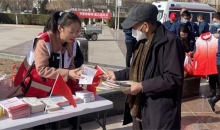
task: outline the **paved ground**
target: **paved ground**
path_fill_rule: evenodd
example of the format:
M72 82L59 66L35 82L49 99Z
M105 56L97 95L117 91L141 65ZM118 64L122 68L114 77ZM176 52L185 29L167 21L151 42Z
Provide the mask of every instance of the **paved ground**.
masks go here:
M99 35L99 41L89 41L89 62L96 64L108 64L107 68L108 67L117 69L124 68L125 64L125 58L126 48L124 42L124 36L122 31L118 31L116 34L114 30L107 28L109 27L104 27L102 35ZM30 47L32 39L40 32L43 30L43 27L37 26L18 26L0 25L1 32L0 33L0 57L6 57L11 58L15 60L22 60ZM220 107L216 106L216 112L214 113L210 110L206 100L204 98L197 97L186 100L183 100L182 107L182 130L220 130ZM119 115L117 116L111 117L107 119L107 129L110 130L131 130L131 124L122 127L122 123L123 115ZM89 129L100 130L102 129L94 122L89 122L91 123L86 123L82 124L82 128L85 130ZM200 87L200 95L207 95L209 91L208 87L206 82L202 81ZM117 37L117 41L115 40ZM63 129L67 130L67 128Z

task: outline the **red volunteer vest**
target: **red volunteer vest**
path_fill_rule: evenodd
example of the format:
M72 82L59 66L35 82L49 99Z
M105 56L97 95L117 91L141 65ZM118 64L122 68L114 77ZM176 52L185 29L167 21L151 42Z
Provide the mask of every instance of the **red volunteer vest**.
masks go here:
M21 86L24 94L24 96L37 97L47 97L49 94L54 84L55 80L53 79L40 77L37 72L36 68L34 64L31 64L34 62L33 49L35 45L35 41L34 39L32 47L30 51L22 63L15 77L14 82L14 86L16 87ZM74 81L69 79L68 81L68 85L72 91L74 93L76 92L74 91L82 90L82 89L77 82ZM50 43L50 39L48 33L44 33L37 37L38 38L42 39L49 45ZM50 53L49 47L47 45L48 53ZM28 68L29 70L30 66L32 66L30 70L28 74ZM73 56L75 56L75 52L73 50ZM75 42L74 44L76 44Z
M195 52L193 61L194 63L194 70L193 75L206 75L217 74L216 59L216 55L218 47L218 39L217 39L209 32L201 35L196 41L196 52Z

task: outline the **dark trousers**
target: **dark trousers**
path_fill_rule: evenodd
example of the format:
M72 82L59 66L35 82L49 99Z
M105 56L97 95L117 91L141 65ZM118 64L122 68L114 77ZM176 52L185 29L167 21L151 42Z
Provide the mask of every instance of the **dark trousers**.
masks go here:
M131 65L130 66L132 56L134 51L134 49L136 42L126 42L127 53L126 54L126 67L130 67Z
M216 95L216 87L217 85L219 89L219 79L218 74L214 74L212 75L208 75L209 79L209 84L210 90L213 95Z
M217 65L218 75L218 79L220 82L220 65ZM217 97L218 100L220 100L220 86L217 88L219 88L219 92L216 97Z

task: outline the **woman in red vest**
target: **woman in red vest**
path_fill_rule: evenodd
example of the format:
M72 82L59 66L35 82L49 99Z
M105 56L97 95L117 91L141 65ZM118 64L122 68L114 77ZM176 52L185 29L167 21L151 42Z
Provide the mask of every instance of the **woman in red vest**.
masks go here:
M51 16L47 23L45 32L40 35L35 43L33 43L33 47L27 56L27 62L29 65L34 62L35 64L36 71L38 75L32 77L41 77L43 81L39 83L48 82L53 81L57 76L59 73L67 83L70 80L75 81L81 78L81 69L75 67L80 67L83 63L83 57L80 50L76 40L77 35L80 33L81 27L81 22L77 15L73 13L69 12L68 13L62 12L54 12ZM72 129L75 129L77 120L77 118L70 118L69 123L73 126ZM82 89L73 85L68 87L70 87L72 91ZM30 88L27 93L26 92L27 96L32 96L34 94ZM34 129L45 129L45 124L40 126L34 127ZM56 129L56 124L52 123L53 129ZM49 86L51 84L41 85L44 86ZM78 61L76 65L74 61ZM43 94L38 97L44 96ZM76 88L71 88L74 86ZM41 88L44 90L46 88ZM41 89L40 86L38 89ZM41 91L37 90L35 91ZM39 95L34 95L37 96Z

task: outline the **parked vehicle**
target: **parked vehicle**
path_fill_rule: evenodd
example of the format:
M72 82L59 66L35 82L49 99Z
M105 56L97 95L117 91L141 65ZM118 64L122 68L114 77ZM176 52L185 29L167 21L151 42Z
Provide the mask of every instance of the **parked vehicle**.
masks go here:
M87 40L91 40L90 39L94 41L96 41L98 39L98 35L101 34L102 34L102 26L90 25L86 25L88 26L83 26L85 27L81 29L81 33L80 33L79 37L84 38L86 38Z
M162 23L170 19L169 18L170 13L175 12L176 12L178 16L179 16L181 8L185 8L189 10L190 14L191 12L193 16L193 21L196 22L197 22L197 15L199 14L203 14L204 16L204 20L208 23L212 25L212 16L216 11L216 9L207 4L196 3L188 2L181 2L160 1L156 2L153 2L154 5L156 5L159 11L157 18L159 22L160 21Z

